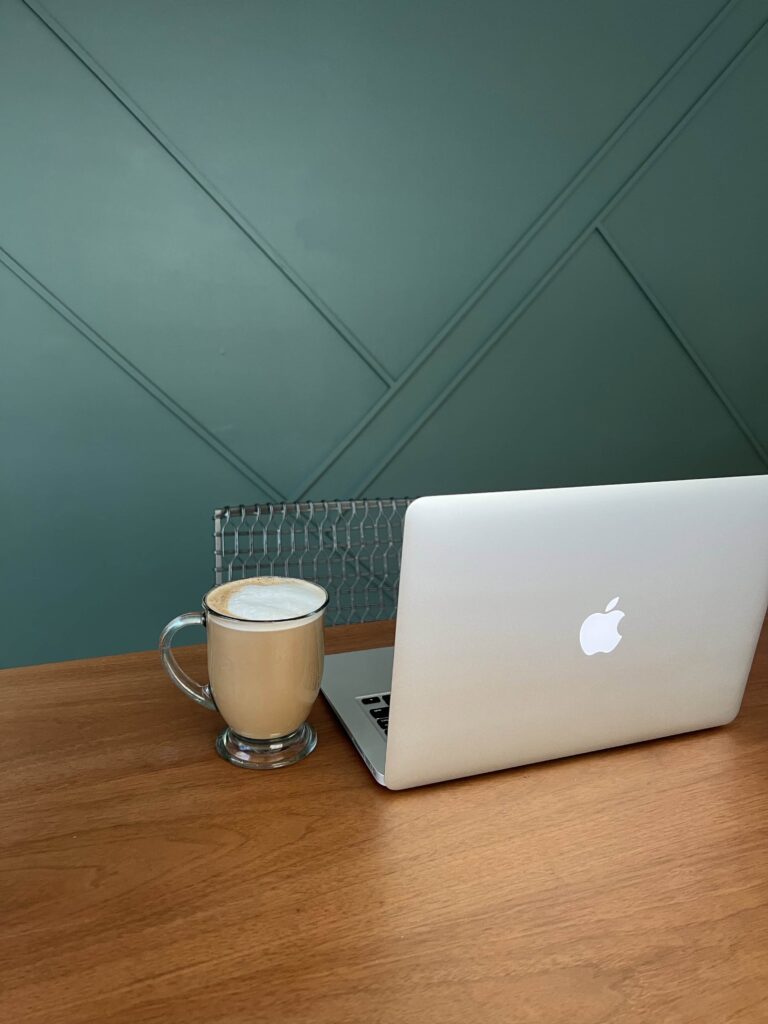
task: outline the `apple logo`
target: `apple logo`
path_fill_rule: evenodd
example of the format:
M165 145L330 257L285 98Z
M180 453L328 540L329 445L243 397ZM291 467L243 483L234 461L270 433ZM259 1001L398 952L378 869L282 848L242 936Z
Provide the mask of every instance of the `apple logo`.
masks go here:
M584 621L581 627L579 637L581 648L586 655L590 656L596 653L610 653L616 648L622 638L617 629L618 624L624 616L625 612L615 609L620 597L616 597L608 603L604 612L596 612L588 616Z

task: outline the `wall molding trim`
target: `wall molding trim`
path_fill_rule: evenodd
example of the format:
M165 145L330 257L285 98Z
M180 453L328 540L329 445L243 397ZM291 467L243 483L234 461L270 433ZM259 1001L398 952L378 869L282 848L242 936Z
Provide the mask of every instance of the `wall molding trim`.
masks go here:
M442 405L464 379L485 357L516 320L528 307L590 235L604 224L604 220L622 201L646 172L661 156L667 148L684 130L733 72L758 44L768 28L768 19L763 5L754 5L763 16L756 25L750 25L750 34L716 74L687 106L684 112L656 143L642 161L613 192L562 254L544 272L468 360L456 369L453 376L411 422L408 427L380 457L355 487L355 496L364 495L366 489L394 459ZM763 462L767 461L764 449L731 401L722 394L717 395ZM316 475L302 484L300 493L303 498L330 467L345 453L357 436L354 430L329 458ZM364 430L407 383L409 377L404 375L390 392L384 395L362 421ZM722 18L732 11L734 5L728 4L710 24L722 25ZM413 375L436 351L438 344L409 375ZM706 39L712 34L706 28L702 34ZM441 338L441 344L447 339L446 335Z
M665 308L638 270L633 265L607 227L603 224L597 224L595 231L647 301L655 311L691 362L696 368L768 470L768 452L761 443L724 390L718 383L693 345L671 315Z
M67 30L38 0L20 0L40 21L111 94L171 158L195 183L221 211L275 267L385 385L390 386L395 380L377 358L329 306L325 303L244 215L167 135L163 130L112 77L109 73Z
M225 445L194 416L125 356L112 344L81 318L6 250L0 246L0 263L51 309L63 319L82 337L163 407L250 483L264 493L268 499L278 501L285 500L285 496L256 470Z

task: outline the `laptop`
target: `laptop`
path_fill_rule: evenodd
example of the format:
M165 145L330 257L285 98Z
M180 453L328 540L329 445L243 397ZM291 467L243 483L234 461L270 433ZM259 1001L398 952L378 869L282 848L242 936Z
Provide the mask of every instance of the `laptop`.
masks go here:
M768 477L758 476L427 497L414 500L405 516L395 647L327 656L322 691L375 779L393 791L726 724L737 715L768 602Z

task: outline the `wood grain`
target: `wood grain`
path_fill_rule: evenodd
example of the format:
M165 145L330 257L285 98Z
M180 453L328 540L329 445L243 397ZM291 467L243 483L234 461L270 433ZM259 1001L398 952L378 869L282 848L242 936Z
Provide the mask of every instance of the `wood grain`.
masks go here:
M400 793L376 786L321 699L312 713L320 744L311 758L290 770L264 774L240 772L214 756L218 718L184 699L163 675L154 652L0 672L0 1018L32 1024L131 1022L342 1024L456 1024L480 1020L513 1024L757 1023L768 1020L768 635L763 635L741 716L727 728ZM329 650L391 642L391 626L330 631ZM189 670L205 673L201 649L184 651Z

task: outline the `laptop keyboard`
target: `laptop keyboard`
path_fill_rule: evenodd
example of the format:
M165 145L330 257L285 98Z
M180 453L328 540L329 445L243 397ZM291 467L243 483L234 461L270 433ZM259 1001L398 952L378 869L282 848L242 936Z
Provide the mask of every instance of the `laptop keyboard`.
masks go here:
M382 732L385 737L388 733L390 693L382 693L384 694L372 695L358 698L365 711L375 722Z

